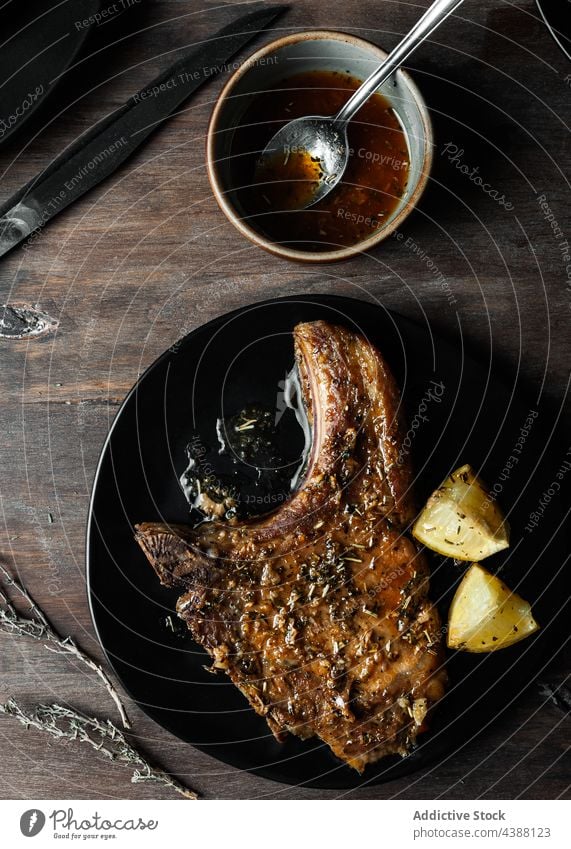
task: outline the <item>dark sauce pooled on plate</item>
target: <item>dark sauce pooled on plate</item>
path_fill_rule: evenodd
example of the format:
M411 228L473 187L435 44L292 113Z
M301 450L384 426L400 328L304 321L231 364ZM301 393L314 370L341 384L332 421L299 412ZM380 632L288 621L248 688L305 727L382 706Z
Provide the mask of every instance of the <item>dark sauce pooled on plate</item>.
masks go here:
M197 431L193 434L185 449L187 464L179 479L182 491L191 508L191 522L239 520L271 511L290 498L306 467L311 446L311 432L301 397L297 371L294 367L279 383L276 409L269 408L260 403L250 404L238 411L217 420L215 434L211 433L205 441Z
M306 210L289 211L308 196L308 189L319 174L319 164L296 151L289 152L282 163L276 161L276 168L264 169L263 185L256 184L256 163L261 152L274 133L292 119L308 115L334 115L362 82L342 72L313 71L297 74L277 84L273 90L256 97L248 108L235 132L232 148L233 166L233 183L238 189L238 198L249 224L272 240L305 250L325 251L342 246L351 246L368 238L386 222L404 194L409 173L409 154L406 138L394 110L381 94L373 95L348 125L349 161L343 179L323 200Z

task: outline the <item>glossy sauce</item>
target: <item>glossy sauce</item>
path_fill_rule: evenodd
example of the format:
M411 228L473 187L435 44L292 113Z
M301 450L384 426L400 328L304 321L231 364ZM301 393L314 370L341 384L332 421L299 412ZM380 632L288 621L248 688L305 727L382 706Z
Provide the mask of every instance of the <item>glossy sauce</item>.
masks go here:
M238 197L248 223L273 240L304 250L325 251L355 244L366 239L384 224L398 205L406 187L409 168L409 155L406 139L397 117L386 99L378 94L372 96L348 125L349 161L342 182L321 201L307 210L289 211L311 196L312 188L319 174L319 163L302 153L294 151L273 163L261 173L256 174L256 165L259 155L274 133L292 119L311 114L334 115L361 83L358 79L336 72L312 71L293 76L281 82L271 91L256 98L246 111L235 133L232 147L233 167L233 184L238 187Z

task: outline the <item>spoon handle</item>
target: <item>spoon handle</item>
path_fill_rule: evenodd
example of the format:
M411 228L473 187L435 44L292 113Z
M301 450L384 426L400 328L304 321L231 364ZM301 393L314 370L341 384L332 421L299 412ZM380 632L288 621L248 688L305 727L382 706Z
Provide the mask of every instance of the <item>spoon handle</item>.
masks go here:
M383 62L363 83L339 111L334 120L335 124L343 124L350 120L363 104L408 58L421 43L461 4L464 0L435 0L415 25Z

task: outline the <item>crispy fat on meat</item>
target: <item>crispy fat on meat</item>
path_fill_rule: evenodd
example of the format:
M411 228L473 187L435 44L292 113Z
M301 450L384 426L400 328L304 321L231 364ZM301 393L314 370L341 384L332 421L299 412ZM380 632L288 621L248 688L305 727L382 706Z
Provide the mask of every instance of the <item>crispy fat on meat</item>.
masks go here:
M214 667L225 671L280 740L289 732L305 739L317 734L339 758L358 770L390 753L408 754L419 732L425 730L428 709L443 695L446 682L439 615L428 597L428 564L406 532L415 514L410 463L399 455L402 438L400 397L394 380L378 351L361 335L322 321L299 324L294 329L295 353L304 403L313 432L312 449L304 479L289 501L267 516L240 522L208 522L196 528L147 523L136 526L136 538L163 584L184 589L176 608L197 641L212 655Z

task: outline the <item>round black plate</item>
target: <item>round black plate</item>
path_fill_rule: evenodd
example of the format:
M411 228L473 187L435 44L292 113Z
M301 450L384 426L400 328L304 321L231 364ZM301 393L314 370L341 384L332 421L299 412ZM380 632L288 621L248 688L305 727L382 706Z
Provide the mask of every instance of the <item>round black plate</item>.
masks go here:
M557 574L565 558L562 541L553 531L558 520L553 509L537 532L524 530L543 490L540 478L545 439L541 434L541 416L533 421L517 462L505 468L535 403L498 379L493 368L466 356L461 345L455 346L407 319L369 302L325 295L284 298L255 304L219 318L194 331L162 355L141 378L123 404L104 447L95 479L88 530L88 585L93 618L98 636L118 677L138 704L164 728L222 761L278 781L328 788L350 788L403 776L460 748L512 703L540 668L553 635L554 612L558 610ZM296 323L320 318L349 325L366 334L388 359L400 385L411 428L408 437L417 475L417 496L423 500L455 466L470 461L489 483L501 487L500 502L508 512L512 528L512 548L485 562L531 602L543 630L515 647L487 655L452 653L448 660L451 687L435 716L433 726L409 758L385 758L360 775L338 761L320 741L301 741L293 737L279 745L228 678L206 672L207 656L186 633L176 634L165 627L165 618L172 613L178 593L162 587L133 538L132 524L143 521L188 522L190 510L177 481L186 465L185 446L196 431L215 472L222 470L217 459L216 418L233 414L251 402L281 411L280 382L293 363L292 330ZM434 556L432 594L444 615L464 568ZM290 410L279 422L284 446L290 446L292 470L301 447L300 430ZM256 493L250 466L234 468L246 492ZM283 479L275 474L276 501L283 497Z

